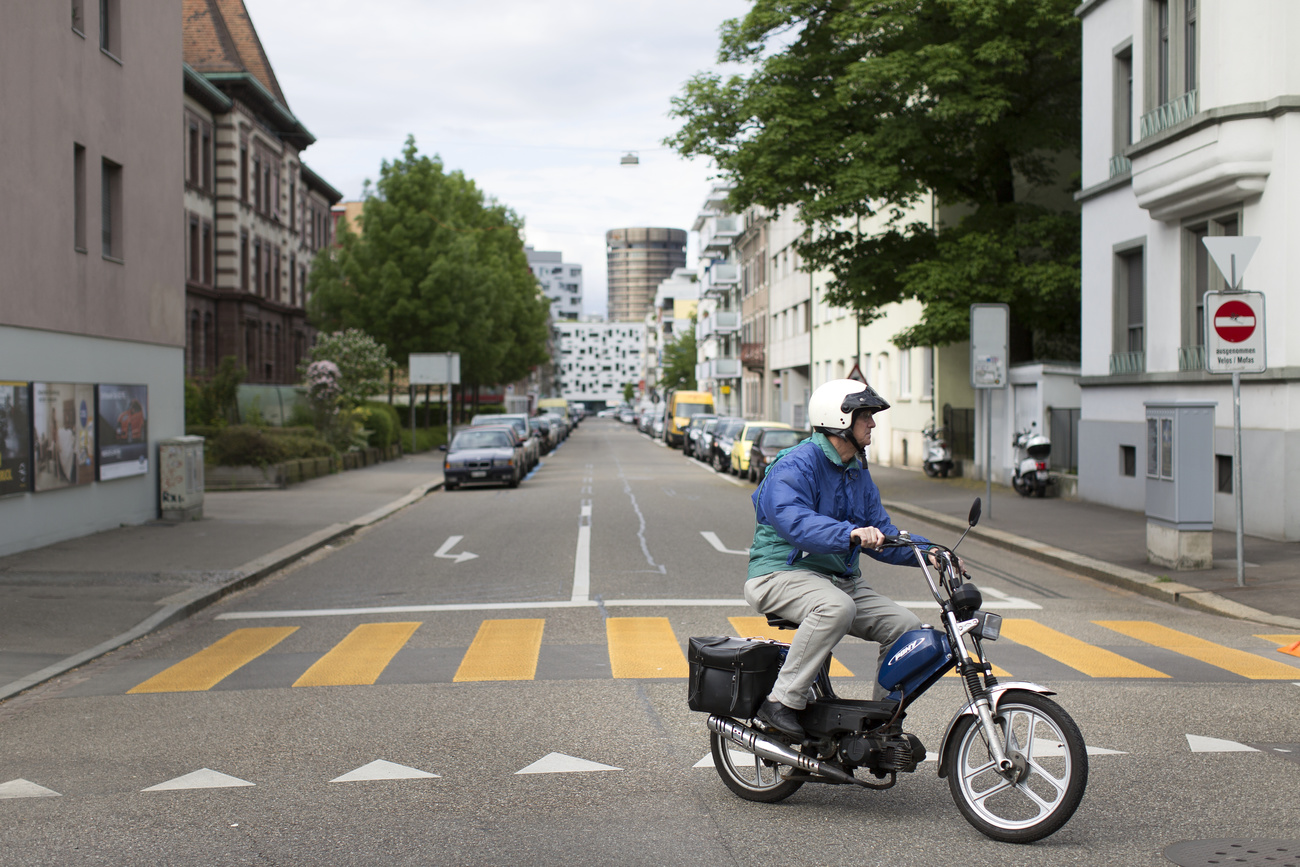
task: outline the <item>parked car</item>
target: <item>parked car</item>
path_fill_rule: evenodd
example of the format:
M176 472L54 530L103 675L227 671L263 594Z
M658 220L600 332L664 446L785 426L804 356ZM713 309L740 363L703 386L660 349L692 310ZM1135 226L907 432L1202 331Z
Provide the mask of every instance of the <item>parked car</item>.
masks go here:
M729 469L732 474L747 478L749 474L749 466L751 449L754 441L761 431L771 428L782 428L789 429L790 426L780 422L770 421L750 421L745 424L740 433L736 437L729 458Z
M627 424L634 424L637 419L636 415L632 409L623 409L620 413L619 418L620 422Z
M749 464L749 479L760 483L765 476L768 468L780 451L797 444L810 436L810 432L784 428L770 428L759 432L751 448Z
M528 416L524 414L477 414L471 420L471 426L507 424L515 429L525 444L525 472L531 470L540 460L541 449L539 440L531 432L528 423Z
M682 451L685 456L690 457L694 454L697 448L706 422L718 417L713 414L697 414L692 416L683 432Z
M715 409L711 392L683 390L670 391L664 413L664 438L669 447L679 447L683 441L683 429L692 415L699 414L713 414Z
M551 426L553 435L557 444L564 441L567 437L569 432L565 419L557 414L551 413L542 413L538 418L548 421Z
M664 416L656 416L653 420L650 433L653 438L657 440L664 440L665 422Z
M696 445L693 450L693 458L710 464L714 439L714 434L719 423L724 417L715 416L703 423Z
M708 462L719 472L727 472L729 468L731 450L736 437L744 427L745 419L737 417L725 417L720 419L713 432L712 447L708 457Z
M538 436L542 453L547 455L558 443L550 419L540 416L535 416L528 419L528 428Z
M521 459L522 450L511 427L480 426L463 429L456 433L450 445L439 446L447 452L444 461L444 490L451 491L463 484L482 483L503 483L512 488L517 487L524 474Z

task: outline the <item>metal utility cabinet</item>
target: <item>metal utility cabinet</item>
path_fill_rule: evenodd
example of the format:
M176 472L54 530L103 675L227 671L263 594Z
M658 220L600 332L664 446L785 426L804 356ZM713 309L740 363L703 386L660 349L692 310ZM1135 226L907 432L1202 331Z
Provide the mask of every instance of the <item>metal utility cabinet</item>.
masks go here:
M204 438L199 436L180 436L159 442L159 464L160 510L162 518L169 521L199 520L203 517L204 494Z
M1212 536L1214 513L1214 402L1146 402L1145 511L1147 521L1147 550L1149 562L1176 570L1196 570L1213 568Z

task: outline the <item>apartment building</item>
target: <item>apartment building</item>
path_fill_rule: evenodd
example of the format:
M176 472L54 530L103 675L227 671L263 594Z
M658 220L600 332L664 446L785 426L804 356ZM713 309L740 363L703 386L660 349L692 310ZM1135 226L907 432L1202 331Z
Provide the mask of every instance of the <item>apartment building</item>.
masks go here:
M645 313L651 309L654 293L660 282L670 276L675 269L685 266L687 233L683 230L670 228L624 228L611 230L606 233L608 291L608 321L642 323Z
M712 393L715 407L720 414L742 416L746 411L745 396L750 394L748 381L743 377L740 359L742 329L741 269L734 244L742 231L742 218L728 211L728 197L731 187L727 182L712 186L691 228L698 234L700 244L697 271L701 299L697 308L696 338L697 342L697 388Z
M583 403L591 411L622 403L625 384L639 382L642 374L642 358L646 327L644 323L582 322L554 322L553 329L558 359L555 374L555 387L559 397Z
M1090 0L1079 7L1083 37L1082 208L1082 415L1079 425L1079 497L1137 511L1144 508L1147 483L1145 401L1214 401L1215 527L1235 527L1232 493L1232 404L1230 378L1205 371L1205 291L1226 289L1226 282L1202 242L1205 237L1244 235L1262 238L1240 288L1265 293L1268 373L1243 375L1241 394L1243 453L1253 457L1242 466L1246 532L1281 539L1300 539L1300 489L1292 482L1300 472L1300 421L1292 410L1300 395L1300 310L1286 290L1300 275L1287 228L1300 218L1300 179L1288 170L1300 139L1300 60L1289 40L1300 28L1300 6L1281 0L1235 3L1228 0Z
M184 103L183 107L184 177L186 364L189 375L206 376L225 356L233 356L248 370L248 383L289 384L299 382L297 367L315 338L306 316L307 280L315 256L332 242L335 219L330 210L343 196L302 162L301 152L316 140L292 112L242 0L183 0Z
M564 262L562 251L538 251L527 245L525 250L529 265L540 285L542 293L551 301L551 321L576 321L581 318L583 295L583 277L581 264Z
M184 432L183 388L185 335L184 236L178 214L183 197L183 166L174 123L182 115L180 5L78 0L70 3L9 3L0 30L0 87L6 116L0 126L0 195L11 205L0 214L0 406L0 555L158 517L157 442Z

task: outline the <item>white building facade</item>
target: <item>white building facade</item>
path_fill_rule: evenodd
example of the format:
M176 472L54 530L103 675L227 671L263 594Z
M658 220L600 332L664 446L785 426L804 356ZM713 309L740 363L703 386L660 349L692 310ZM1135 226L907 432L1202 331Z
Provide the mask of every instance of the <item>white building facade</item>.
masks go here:
M551 321L576 321L581 317L583 294L583 283L582 268L580 264L564 262L562 251L537 251L526 245L525 250L529 265L540 285L543 293L551 302Z
M585 404L590 411L622 403L625 384L638 384L642 374L642 358L646 328L645 323L557 322L553 326L557 358L555 379L558 396Z
M1203 292L1227 287L1201 241L1207 236L1250 235L1263 238L1240 288L1265 293L1268 373L1242 376L1245 526L1248 533L1286 540L1300 540L1300 310L1284 290L1300 276L1300 255L1285 230L1300 213L1300 178L1286 171L1300 156L1300 60L1290 43L1300 26L1300 6L1283 0L1236 3L1225 0L1090 0L1079 7L1083 33L1082 215L1082 414L1079 426L1079 496L1134 511L1144 508L1146 486L1145 401L1215 401L1215 527L1232 529L1232 404L1229 378L1205 372Z

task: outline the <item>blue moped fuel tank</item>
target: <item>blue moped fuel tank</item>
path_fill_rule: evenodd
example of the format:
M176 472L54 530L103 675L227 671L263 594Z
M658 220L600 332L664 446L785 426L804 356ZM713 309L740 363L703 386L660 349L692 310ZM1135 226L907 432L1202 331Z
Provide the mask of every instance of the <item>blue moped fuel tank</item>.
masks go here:
M907 631L893 644L881 667L878 678L880 684L887 690L911 695L913 691L939 671L948 665L952 657L952 650L947 635L942 631L931 627Z

